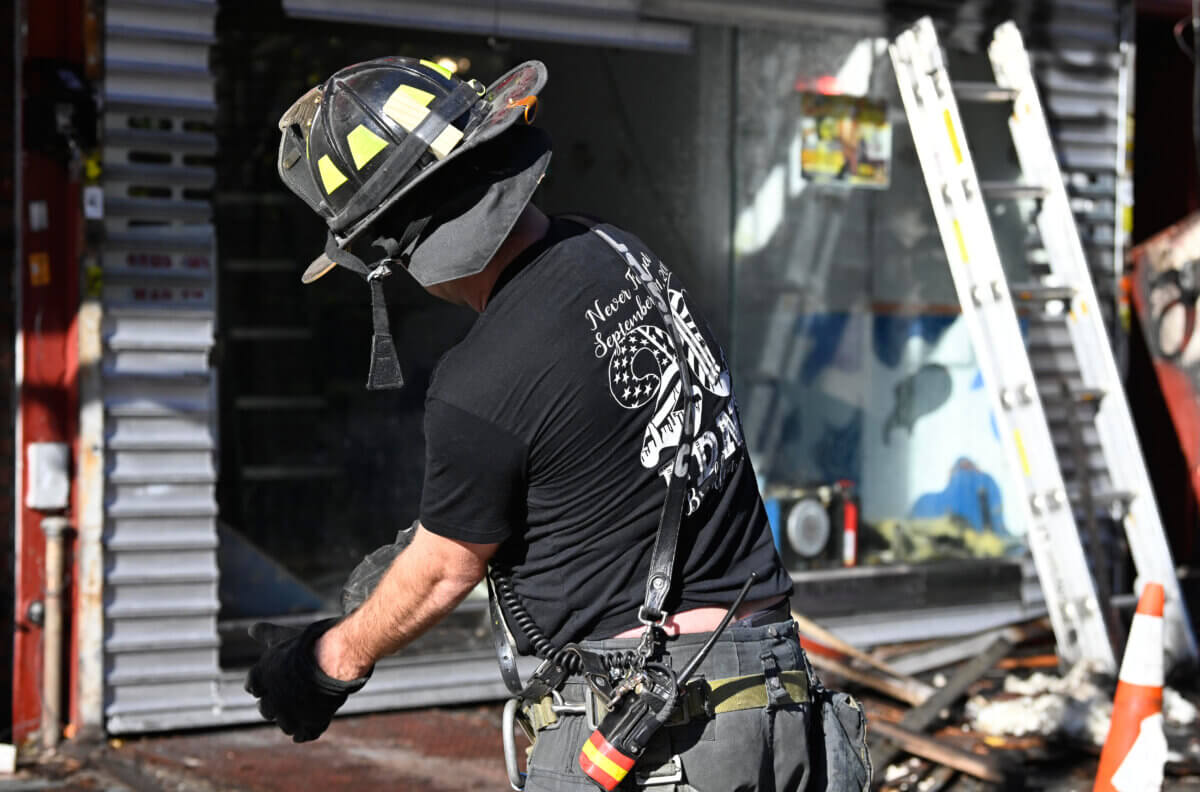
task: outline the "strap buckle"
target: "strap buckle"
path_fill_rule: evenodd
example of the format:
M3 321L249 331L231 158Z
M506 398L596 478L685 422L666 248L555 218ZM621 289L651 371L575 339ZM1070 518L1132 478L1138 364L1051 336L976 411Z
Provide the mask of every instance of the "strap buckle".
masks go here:
M653 617L649 608L643 604L639 609L637 615L638 621L646 627L656 628L661 628L664 624L669 615L666 612L658 611L658 618Z
M387 263L390 259L385 259L367 273L366 279L369 282L389 276L394 273Z
M567 704L559 691L556 690L551 692L551 699L550 710L556 717L562 715L577 715L586 714L586 704ZM544 728L547 730L557 728L562 724L556 719L553 723Z
M643 768L641 764L635 765L634 772L636 784L639 788L681 783L683 779L683 773L682 762L678 754L672 754L668 761L654 768Z
M588 728L594 731L608 713L608 700L596 692L591 686L585 688L583 708Z
M643 619L641 611L639 609L639 618L645 626L637 651L642 667L654 655L656 647L662 646L664 633L662 626L666 619L666 614L657 622Z
M686 682L680 691L677 703L664 725L669 726L681 725L700 718L711 719L714 715L711 698L711 687L704 678L697 678Z

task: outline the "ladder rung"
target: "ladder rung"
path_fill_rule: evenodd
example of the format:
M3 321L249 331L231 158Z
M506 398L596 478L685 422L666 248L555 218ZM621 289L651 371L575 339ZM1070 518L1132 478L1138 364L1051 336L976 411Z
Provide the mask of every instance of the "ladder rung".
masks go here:
M1041 311L1033 311L1026 309L1021 312L1022 317L1028 325L1030 331L1048 332L1065 330L1066 322L1070 318L1068 312L1054 313L1049 313Z
M1026 349L1030 352L1066 350L1073 350L1072 339L1066 327L1062 326L1055 328L1042 325L1030 326L1025 342Z
M1051 430L1052 442L1056 448L1073 448L1076 443L1075 436L1075 431L1079 431L1078 444L1090 451L1102 451L1093 420L1094 416L1076 416L1074 410L1069 407L1064 409L1060 407L1048 413L1047 420ZM1075 429L1071 428L1070 423L1076 424Z
M1039 393L1043 402L1049 405L1060 405L1067 404L1079 406L1098 406L1106 393L1105 389L1097 388L1070 388L1068 395L1064 396L1060 388L1050 385L1039 389Z
M1058 348L1035 348L1030 351L1030 361L1035 380L1053 382L1065 377L1072 379L1081 379L1081 373L1079 367L1078 360L1070 350Z
M1063 301L1072 299L1076 293L1076 288L1069 286L1034 284L1013 284L1010 288L1014 299L1026 302L1038 302Z
M980 188L985 196L997 199L1039 199L1045 197L1049 190L1041 185L1018 182L990 181L980 181Z
M1112 487L1107 478L1109 471L1103 454L1099 448L1089 448L1082 440L1078 444L1070 442L1070 438L1057 438L1055 444L1056 452L1064 481L1069 485L1078 482L1082 472L1092 481L1093 493L1110 491ZM1083 470L1078 466L1080 454L1083 458ZM1063 444L1057 440L1068 440Z
M1134 493L1126 491L1104 491L1092 493L1092 503L1098 510L1111 511L1114 505L1119 505L1126 508L1135 497ZM1078 483L1068 483L1066 488L1069 501L1076 505L1082 496L1082 489Z
M1032 341L1026 341L1026 349L1031 359L1031 368L1037 381L1055 383L1065 375L1078 375L1078 360L1072 347L1068 344L1057 344L1052 341Z
M1065 311L1059 311L1055 313L1050 313L1043 311L1027 311L1021 315L1031 327L1046 330L1061 330L1066 327L1070 314ZM1012 288L1015 295L1017 289L1023 289L1028 287L1028 283L1015 283Z
M952 87L956 98L964 101L981 102L1008 102L1014 100L1017 94L1016 90L1000 86L994 83L971 81L952 81Z

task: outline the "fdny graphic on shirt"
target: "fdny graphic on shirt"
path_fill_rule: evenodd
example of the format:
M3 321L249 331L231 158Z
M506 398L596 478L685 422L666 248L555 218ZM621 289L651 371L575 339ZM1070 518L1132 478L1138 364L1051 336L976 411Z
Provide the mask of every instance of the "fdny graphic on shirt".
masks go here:
M744 445L728 369L722 356L706 340L692 316L683 290L670 288L671 271L642 253L639 261L627 252L626 286L614 295L596 299L584 314L594 339L594 356L608 360L608 386L613 397L624 409L637 410L653 404L641 443L640 464L668 479L682 430L684 409L679 361L670 333L662 326L661 314L643 279L652 279L666 300L683 344L683 356L689 371L695 400L687 514L696 511L710 492L723 488Z

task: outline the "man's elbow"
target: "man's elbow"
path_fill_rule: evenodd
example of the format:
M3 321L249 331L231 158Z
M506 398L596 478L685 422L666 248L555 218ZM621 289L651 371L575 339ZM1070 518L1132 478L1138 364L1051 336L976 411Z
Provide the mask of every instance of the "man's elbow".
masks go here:
M456 602L463 598L482 581L486 573L487 562L495 550L495 545L481 545L449 539L421 530L416 538L422 552L424 567L435 596Z
M459 601L472 591L483 579L486 571L486 565L465 564L443 567L435 577L433 583L436 590L445 598Z

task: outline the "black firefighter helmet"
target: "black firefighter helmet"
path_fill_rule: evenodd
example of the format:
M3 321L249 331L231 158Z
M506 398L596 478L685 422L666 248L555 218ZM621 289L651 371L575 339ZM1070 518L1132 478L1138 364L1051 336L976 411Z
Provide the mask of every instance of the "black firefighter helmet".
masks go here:
M424 287L477 273L484 268L521 214L545 172L550 156L550 139L539 129L512 126L519 119L530 121L546 77L546 68L539 60L523 63L486 88L475 80L463 81L434 62L403 57L384 57L343 68L299 98L278 121L282 136L276 165L283 182L325 220L329 228L325 250L305 271L301 280L310 284L338 264L358 273L370 283L375 330L368 388L400 387L402 383L387 320L380 277L391 273L390 264L400 264ZM384 255L370 266L349 250L357 238L371 238ZM445 179L431 178L443 171Z

